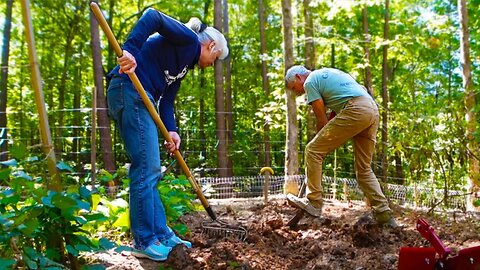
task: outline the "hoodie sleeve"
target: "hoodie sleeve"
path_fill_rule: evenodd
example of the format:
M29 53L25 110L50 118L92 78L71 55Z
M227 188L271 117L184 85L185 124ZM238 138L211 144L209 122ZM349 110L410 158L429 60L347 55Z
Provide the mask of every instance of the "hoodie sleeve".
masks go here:
M198 42L198 37L194 32L182 23L152 8L148 8L144 13L133 28L123 46L123 49L131 53L135 57L136 57L149 36L155 33L158 33L174 45L186 45Z
M174 101L180 86L179 80L177 81L168 87L168 88L161 97L159 107L159 113L162 120L164 124L168 131L177 131L174 113Z

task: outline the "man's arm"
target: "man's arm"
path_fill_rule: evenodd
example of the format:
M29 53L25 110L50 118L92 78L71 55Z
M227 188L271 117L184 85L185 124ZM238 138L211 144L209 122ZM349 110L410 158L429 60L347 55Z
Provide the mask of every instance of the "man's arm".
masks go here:
M160 100L159 111L160 116L164 124L168 131L177 131L177 128L175 120L174 109L174 101L180 86L179 81L176 81L167 88L163 94Z
M317 122L317 132L319 131L327 124L328 120L326 114L326 110L323 99L318 99L310 103L315 114Z
M135 57L136 57L142 46L151 34L158 32L159 34L168 39L171 43L179 45L190 44L198 41L198 38L196 34L182 23L152 8L148 8L144 13L133 28L124 44L123 49L131 53Z

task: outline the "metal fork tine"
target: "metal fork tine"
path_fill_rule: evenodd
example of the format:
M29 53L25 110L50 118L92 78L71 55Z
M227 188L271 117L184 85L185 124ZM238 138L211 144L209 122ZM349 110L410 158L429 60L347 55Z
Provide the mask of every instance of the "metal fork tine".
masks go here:
M235 236L242 241L245 241L247 237L247 233L246 229L240 226L234 226L227 224L227 223L220 220L215 220L213 221L207 222L203 222L202 225L202 231L208 235L213 236L226 237Z

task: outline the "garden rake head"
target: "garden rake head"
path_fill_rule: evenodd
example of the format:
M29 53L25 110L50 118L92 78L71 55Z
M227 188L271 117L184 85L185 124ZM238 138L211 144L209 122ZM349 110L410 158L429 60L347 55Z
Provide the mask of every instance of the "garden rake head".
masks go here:
M217 237L224 238L228 238L233 237L238 239L242 241L245 241L247 237L247 230L240 226L236 226L232 225L220 220L216 219L215 220L202 222L202 232L212 237L219 238Z

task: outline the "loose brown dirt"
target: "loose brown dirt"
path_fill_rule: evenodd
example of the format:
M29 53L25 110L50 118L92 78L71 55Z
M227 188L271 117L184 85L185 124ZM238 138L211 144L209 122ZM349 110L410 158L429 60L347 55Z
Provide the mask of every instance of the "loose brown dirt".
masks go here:
M415 229L416 220L420 217L426 218L447 247L451 248L454 254L463 248L480 245L479 223L476 218L463 214L439 214L427 216L424 212L395 207L394 213L401 228L390 229L377 226L370 216L368 207L360 203L352 203L326 202L322 218L316 218L305 216L294 230L285 224L295 215L296 209L290 206L282 199L275 199L266 204L259 200L243 201L226 201L210 203L220 219L234 225L240 224L248 230L248 236L244 242L231 235L226 237L206 234L202 229L202 222L210 220L205 213L194 213L181 218L191 231L185 238L193 243L193 248L187 249L179 245L171 252L167 261L162 263L144 259L137 259L127 252L117 253L113 251L92 255L94 260L105 265L107 269L214 269L323 269L327 270L350 269L360 270L373 269L397 269L400 247L405 246L421 247L429 245Z

